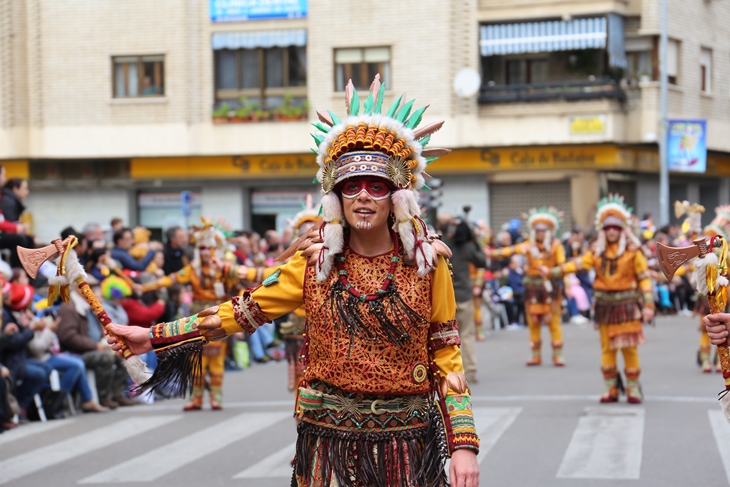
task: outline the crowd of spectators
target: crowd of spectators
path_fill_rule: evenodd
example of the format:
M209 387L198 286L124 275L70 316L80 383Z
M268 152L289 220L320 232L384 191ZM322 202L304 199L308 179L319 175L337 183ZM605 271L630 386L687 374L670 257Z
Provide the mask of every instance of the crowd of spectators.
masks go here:
M48 278L55 273L55 265L48 264L32 282L20 265L14 246L34 247L43 244L23 233L24 225L16 221L23 212L22 201L27 194L27 182L11 179L4 188L0 208L13 216L13 221L5 220L0 240L4 260L0 262L0 281L2 300L2 326L0 330L0 432L39 417L39 406L49 418L63 417L75 410L97 413L154 400L150 397L134 397L133 385L121 361L112 351L103 336L103 329L87 302L75 291L71 291L69 303L47 301ZM170 321L187 315L192 299L189 288L180 284L145 293L145 284L178 272L191 262L195 251L188 230L174 226L164 233L164 243L150 240L151 232L143 227L128 229L120 218L114 218L107 227L91 222L80 231L70 227L63 230L61 237L75 236L78 240L76 252L87 274L89 283L113 322L122 325L147 327L162 321ZM247 266L267 266L290 243L291 235L280 235L271 229L262 236L252 231L230 232L225 259ZM228 370L239 370L253 362L264 363L285 358L274 324L270 323L253 336L230 336L226 366ZM157 364L151 352L144 359L151 369ZM241 282L241 289L259 283Z

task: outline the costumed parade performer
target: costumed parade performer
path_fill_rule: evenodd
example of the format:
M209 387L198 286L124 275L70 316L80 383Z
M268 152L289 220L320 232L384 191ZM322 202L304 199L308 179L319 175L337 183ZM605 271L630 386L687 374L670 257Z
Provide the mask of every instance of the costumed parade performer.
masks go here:
M561 224L563 213L551 206L534 209L523 215L530 229L529 241L512 246L490 251L490 258L509 257L514 254L526 255L528 266L524 280L525 290L524 300L525 306L525 315L528 325L530 336L531 359L527 362L528 366L540 365L542 361L541 350L542 346L541 329L543 322L549 327L553 352L553 363L557 366L564 366L562 329L561 322L562 291L560 280L543 276L540 272L541 267L554 267L565 263L564 248L558 238L554 238Z
M711 361L711 356L712 346L710 338L703 322L703 318L711 312L707 296L699 294L697 300L697 304L695 308L695 314L699 316L700 320L700 348L699 355L703 373L711 373L713 365L717 372L722 372L717 351ZM715 209L716 216L709 225L704 228L703 235L710 238L718 235L727 241L730 241L730 205L722 205Z
M280 332L285 343L285 348L288 367L288 378L287 385L290 392L296 391L303 378L304 366L302 359L302 348L305 339L306 319L306 311L303 305L289 314L287 321L281 324ZM293 238L297 239L308 232L311 228L322 220L319 210L311 208L311 195L307 195L306 208L296 214L290 222L293 232Z
M647 261L640 249L641 245L637 237L632 233L630 224L632 210L626 207L621 196L611 194L598 202L595 226L600 229L596 248L581 257L549 270L545 267L540 271L557 279L566 274L593 269L595 273L594 287L595 303L595 321L600 333L601 354L601 367L606 387L599 401L605 403L618 402L621 382L617 370L617 353L620 349L624 359L626 379L626 392L628 403L642 403L643 398L639 382L640 368L638 345L644 343L642 322L650 322L654 315L653 287L649 277Z
M414 101L399 97L383 115L384 87L377 76L363 105L351 82L346 86L347 117L342 121L332 112L317 112L321 122L316 124L317 180L322 186L322 224L303 236L281 258L293 257L261 286L189 318L154 326L148 333L113 326L113 333L120 333L137 354L156 348L160 364L146 387L175 383L185 390L184 380L193 369L203 342L213 341L243 330L253 333L261 324L306 305L307 335L302 354L305 358L304 385L300 387L297 412L300 416L293 485L312 487L347 486L366 487L447 486L445 460L450 453L450 483L454 487L478 486L477 440L468 385L464 379L455 314L455 299L447 260L448 247L430 235L420 216L416 190L424 186L424 169L431 158L449 153L444 149L424 149L432 134L442 126L442 121L417 128L426 107L412 111Z
M190 312L197 313L230 299L230 292L241 279L263 278L263 271L222 261L226 250L226 237L211 221L202 218L203 226L192 235L195 247L193 261L178 272L142 287L146 292L161 287L169 287L176 283L189 284L192 289L193 301ZM195 376L192 389L192 399L183 407L185 411L202 410L205 387L206 375L209 379L210 405L213 410L222 410L222 388L225 369L226 340L209 342L202 348L201 369Z

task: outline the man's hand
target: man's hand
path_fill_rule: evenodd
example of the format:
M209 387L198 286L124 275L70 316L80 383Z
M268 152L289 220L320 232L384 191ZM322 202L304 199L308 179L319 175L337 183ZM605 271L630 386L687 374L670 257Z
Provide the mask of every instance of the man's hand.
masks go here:
M451 487L478 487L479 483L479 467L476 453L470 449L458 449L452 453L449 475Z
M654 316L655 312L655 310L651 308L646 307L642 309L642 314L643 322L648 323L650 323Z
M708 315L703 318L703 323L705 326L712 344L717 345L724 345L729 334L727 326L730 322L730 314L726 313L718 313L716 314Z
M21 235L25 235L27 232L27 227L23 224L20 223L16 224L16 233Z
M19 329L16 323L8 323L3 330L5 335L12 335L19 332Z
M541 276L545 278L550 276L550 269L546 266L542 265L538 267L538 270Z
M127 346L132 353L136 355L142 355L152 350L152 346L148 329L136 326L127 326L112 324L108 326L108 331L124 340ZM123 358L122 348L118 340L115 336L108 336L107 341L120 358Z

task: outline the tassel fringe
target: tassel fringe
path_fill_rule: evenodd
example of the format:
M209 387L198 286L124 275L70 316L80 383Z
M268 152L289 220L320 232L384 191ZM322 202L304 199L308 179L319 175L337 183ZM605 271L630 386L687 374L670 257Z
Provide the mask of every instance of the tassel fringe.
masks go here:
M139 393L151 390L159 392L167 396L185 398L193 389L194 377L202 375L202 360L204 339L192 341L157 352L158 365L150 378L136 388L134 392Z

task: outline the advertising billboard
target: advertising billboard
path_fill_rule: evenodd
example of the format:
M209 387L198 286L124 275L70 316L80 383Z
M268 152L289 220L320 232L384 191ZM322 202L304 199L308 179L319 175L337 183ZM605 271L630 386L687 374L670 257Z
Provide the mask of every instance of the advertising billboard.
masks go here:
M252 20L282 19L291 18L303 18L307 16L308 0L210 0L210 16L212 22L236 22Z
M667 145L667 162L669 171L705 173L707 164L707 125L706 120L682 120L674 119L669 121Z

